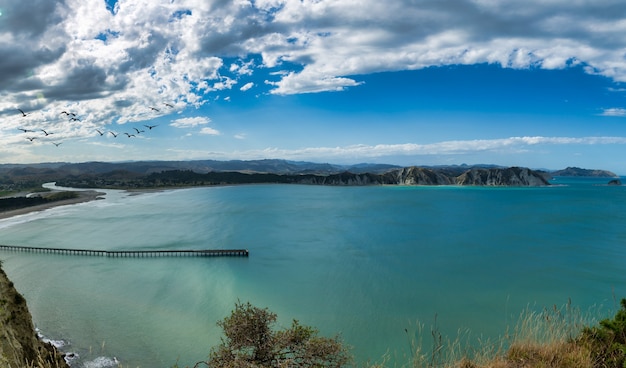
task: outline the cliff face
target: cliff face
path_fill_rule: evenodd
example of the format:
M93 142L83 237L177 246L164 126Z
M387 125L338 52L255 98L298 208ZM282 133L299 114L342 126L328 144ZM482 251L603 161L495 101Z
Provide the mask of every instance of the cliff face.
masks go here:
M62 356L52 345L43 342L38 338L33 324L31 315L27 307L26 300L16 290L4 271L0 267L0 366L4 367L65 368L69 368Z
M460 185L496 186L539 186L550 185L544 174L526 168L513 167L504 169L493 169L475 168L465 172L456 178L456 183Z
M454 176L442 171L413 166L391 171L384 174L354 174L348 172L326 176L309 176L296 178L295 182L302 184L337 185L353 186L358 185L458 185L483 186L538 186L551 185L548 181L549 175L541 172L519 167L503 168L474 168L467 171L458 176Z
M395 182L392 184L411 185L449 185L454 184L454 178L448 176L441 172L430 169L412 166L414 167L408 167L391 172L395 175Z
M374 174L370 173L358 174L347 172L325 176L313 175L289 176L289 183L324 185L345 186L380 185L458 185L481 186L542 186L549 185L549 174L520 167L502 168L473 168L457 176L452 175L440 170L413 166L395 170L382 174Z

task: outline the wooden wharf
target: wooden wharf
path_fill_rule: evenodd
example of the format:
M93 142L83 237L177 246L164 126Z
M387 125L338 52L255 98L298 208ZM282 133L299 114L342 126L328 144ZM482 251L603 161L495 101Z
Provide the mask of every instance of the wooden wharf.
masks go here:
M9 245L0 245L0 250L19 252L42 253L68 255L91 256L116 257L216 257L220 256L241 257L248 257L250 252L246 249L223 249L201 250L114 250L110 251L102 250L78 249L49 248L45 247L33 247Z

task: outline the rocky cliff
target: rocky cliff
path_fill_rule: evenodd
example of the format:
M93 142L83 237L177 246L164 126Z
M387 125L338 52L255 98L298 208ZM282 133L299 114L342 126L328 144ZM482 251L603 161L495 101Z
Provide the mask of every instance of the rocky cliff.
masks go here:
M36 368L69 368L62 356L53 346L40 340L37 335L25 300L22 295L18 293L13 284L8 278L4 271L0 267L0 367L15 368L31 367Z
M475 168L467 171L456 178L456 183L459 185L498 186L541 186L550 185L545 174L541 172L531 170L527 168L516 167L504 168L506 169L494 168L487 169L483 168Z
M546 173L525 168L516 167L504 168L472 168L456 176L441 170L413 166L390 171L384 174L354 174L348 172L325 176L310 176L305 179L297 180L298 183L332 185L443 185L495 186L541 186L550 185L549 181L550 175Z
M408 185L448 185L455 184L454 177L451 177L442 172L431 169L413 166L404 168L390 172L390 174L394 176L393 184Z

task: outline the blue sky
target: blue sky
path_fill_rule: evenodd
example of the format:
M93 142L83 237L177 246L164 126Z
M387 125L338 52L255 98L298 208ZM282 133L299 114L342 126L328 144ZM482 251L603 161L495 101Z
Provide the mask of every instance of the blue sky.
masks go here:
M246 0L228 2L197 0L118 0L25 0L20 2L0 0L0 163L215 159L221 160L274 158L343 164L370 162L404 165L481 164L557 169L569 166L604 169L626 174L626 8L620 1L574 2L567 1L429 0L407 1ZM64 111L76 114L74 121Z

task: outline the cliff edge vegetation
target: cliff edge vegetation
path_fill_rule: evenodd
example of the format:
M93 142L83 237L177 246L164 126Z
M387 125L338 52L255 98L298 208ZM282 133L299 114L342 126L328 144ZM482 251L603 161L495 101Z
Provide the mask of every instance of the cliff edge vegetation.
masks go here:
M28 309L26 301L22 295L18 293L13 284L8 278L4 271L0 266L0 367L7 368L69 368L62 355L56 348L38 338L32 321L32 317Z
M499 340L494 342L480 340L478 346L467 346L468 340L462 336L453 341L445 337L433 326L429 331L420 326L414 335L419 339L423 336L433 338L428 350L422 340L410 340L411 356L404 364L400 362L390 365L385 357L381 363L364 363L365 368L403 367L411 368L626 368L626 299L621 299L621 308L614 317L601 320L597 326L589 327L589 319L568 303L564 308L547 308L540 312L526 310L521 314L516 326ZM238 303L230 316L217 323L223 330L225 336L219 346L212 349L208 360L196 363L193 367L224 368L240 367L257 368L321 367L339 368L355 366L347 348L338 337L326 338L317 336L317 330L294 321L292 327L275 332L272 328L277 316L268 310L255 307L250 304Z
M419 339L424 335L433 339L430 350L425 348L422 340L410 340L411 356L401 367L424 368L626 368L626 299L622 299L618 310L614 317L601 320L597 325L589 326L588 320L569 303L563 308L545 309L539 313L528 311L522 313L516 326L499 341L481 341L478 347L468 347L463 337L452 340L446 339L434 326L428 332L421 325L414 335ZM338 336L327 338L319 336L315 328L303 325L294 320L290 328L276 331L272 328L277 316L268 310L255 307L248 303L238 303L230 316L217 323L223 330L225 336L220 345L211 349L209 359L198 363L194 367L204 366L214 368L239 367L277 368L281 367L347 367L354 365L347 348ZM51 345L40 340L36 333L26 301L16 289L3 270L0 262L0 368L70 368L59 351ZM384 356L381 363L364 364L369 368L383 368L388 366Z

